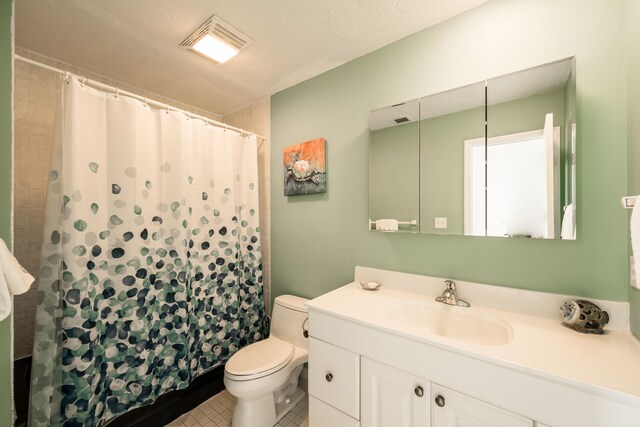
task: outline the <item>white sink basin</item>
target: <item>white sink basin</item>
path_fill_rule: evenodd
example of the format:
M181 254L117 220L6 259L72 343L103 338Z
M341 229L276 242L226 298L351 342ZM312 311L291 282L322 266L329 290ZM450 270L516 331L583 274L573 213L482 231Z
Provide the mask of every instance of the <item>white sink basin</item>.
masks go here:
M430 303L414 301L401 301L390 307L385 314L387 319L397 324L401 324L406 327L426 330L434 334L462 341L488 345L504 345L510 342L513 335L513 330L510 324L502 320L486 316L473 311L473 308L465 308L437 303Z

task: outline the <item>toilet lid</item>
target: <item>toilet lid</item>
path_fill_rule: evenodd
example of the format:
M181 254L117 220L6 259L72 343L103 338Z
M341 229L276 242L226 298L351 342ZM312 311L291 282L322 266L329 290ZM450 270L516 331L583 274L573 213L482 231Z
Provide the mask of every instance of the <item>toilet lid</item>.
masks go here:
M240 376L247 376L262 373L268 373L277 371L288 363L293 357L295 348L293 344L284 341L272 336L265 340L254 343L240 350L231 357L225 366L225 371L230 374Z

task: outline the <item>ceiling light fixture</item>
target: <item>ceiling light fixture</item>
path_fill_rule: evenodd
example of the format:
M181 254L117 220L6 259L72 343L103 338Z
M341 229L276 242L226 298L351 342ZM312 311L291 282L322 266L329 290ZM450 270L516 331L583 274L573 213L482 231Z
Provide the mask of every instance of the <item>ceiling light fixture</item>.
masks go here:
M220 18L214 15L203 24L192 34L182 42L180 46L202 57L217 63L224 63L235 56L247 45L253 41L253 40Z

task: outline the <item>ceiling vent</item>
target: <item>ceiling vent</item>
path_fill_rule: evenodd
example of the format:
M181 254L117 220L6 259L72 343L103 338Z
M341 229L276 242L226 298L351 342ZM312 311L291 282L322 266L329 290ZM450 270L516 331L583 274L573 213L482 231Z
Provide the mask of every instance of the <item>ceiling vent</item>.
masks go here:
M210 18L180 44L180 46L209 60L219 63L224 63L235 55L254 40L252 39L235 28L231 25L215 15Z
M400 124L404 123L409 122L411 121L410 117L406 116L401 116L403 117L400 117L393 119L396 124Z

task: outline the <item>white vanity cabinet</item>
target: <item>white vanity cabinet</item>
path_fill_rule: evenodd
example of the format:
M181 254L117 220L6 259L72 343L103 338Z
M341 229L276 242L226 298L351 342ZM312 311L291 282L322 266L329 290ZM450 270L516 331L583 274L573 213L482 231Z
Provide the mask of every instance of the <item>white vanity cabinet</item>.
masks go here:
M591 391L586 387L578 388L564 385L557 381L504 367L373 328L327 313L317 312L310 309L309 367L310 427L521 427L637 427L640 411L634 405ZM440 394L444 399L444 407L440 407L435 400Z
M433 384L431 388L431 395L432 427L534 427L534 421L473 398L438 385Z
M320 340L309 337L309 365L310 427L356 427L360 425L360 355Z
M420 377L314 338L310 338L309 381L310 427L513 427L534 427L534 421L441 386Z
M356 281L309 302L309 365L310 427L603 427L640 427L640 344L630 334L614 330L602 336L578 334L562 326L544 307L557 307L557 297L537 294L528 296L522 291L490 288L491 294L501 305L519 310L509 311L481 305L487 284L474 293L472 285L466 283L465 294L474 298L471 308L440 307L432 295L423 295L425 288L441 289L442 282L407 274L361 268L356 270ZM467 336L442 336L423 328L412 326L411 321L433 321L428 315L417 319L416 314L424 314L423 307L453 323L453 332L476 325L462 320L479 319L481 325L506 324L509 335L506 342L478 344ZM386 284L380 291L363 291L358 282L375 280ZM526 304L545 304L539 315Z
M309 394L309 423L310 427L359 427L361 422L349 416Z
M534 427L534 421L436 384L432 384L427 380L392 367L363 357L361 361L361 422L363 427L491 427Z
M363 357L361 361L361 416L362 426L373 427L413 427L428 426L429 422L430 398L429 400L430 385L429 381L377 362Z

